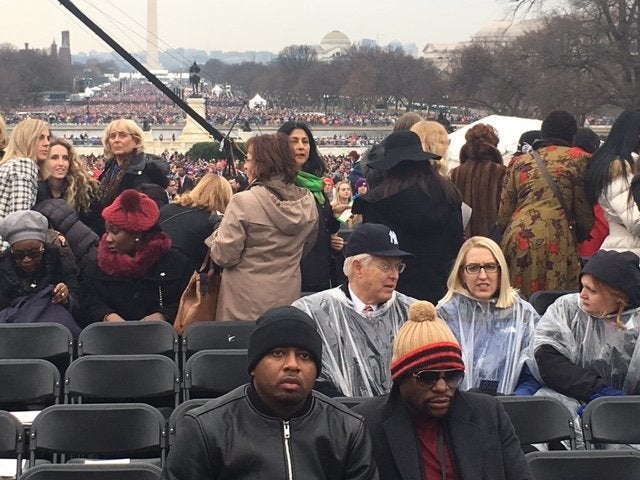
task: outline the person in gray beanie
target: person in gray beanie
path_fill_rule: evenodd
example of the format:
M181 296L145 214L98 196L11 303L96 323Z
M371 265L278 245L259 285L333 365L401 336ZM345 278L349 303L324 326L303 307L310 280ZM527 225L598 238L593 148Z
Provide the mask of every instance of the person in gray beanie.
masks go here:
M207 480L213 478L232 478L238 480L260 478L355 479L359 480L378 479L378 471L372 456L371 441L361 417L339 403L312 390L321 368L322 356L322 341L311 318L296 307L285 306L270 309L257 320L255 329L250 338L247 354L248 368L252 382L187 413L179 428L162 474L164 480Z

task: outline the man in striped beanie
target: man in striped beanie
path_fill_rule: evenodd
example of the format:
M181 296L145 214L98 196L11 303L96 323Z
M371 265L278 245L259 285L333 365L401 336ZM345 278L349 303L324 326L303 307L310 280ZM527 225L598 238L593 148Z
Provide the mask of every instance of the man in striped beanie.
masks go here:
M410 307L408 319L399 330L394 342L391 369L393 386L390 394L368 400L354 409L364 417L372 435L374 456L378 464L381 480L405 480L422 478L491 480L495 479L514 480L533 479L512 425L501 403L495 398L488 395L457 390L464 376L464 364L459 343L446 323L436 316L436 309L430 302L417 301Z

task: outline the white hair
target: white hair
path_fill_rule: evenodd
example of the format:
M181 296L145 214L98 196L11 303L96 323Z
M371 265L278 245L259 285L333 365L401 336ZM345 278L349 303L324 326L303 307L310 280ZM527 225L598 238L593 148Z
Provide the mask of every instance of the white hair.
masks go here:
M343 265L343 272L348 279L352 273L353 267L353 262L356 260L360 261L360 263L365 264L372 260L372 256L367 253L362 253L364 254L359 254L351 256L346 258Z

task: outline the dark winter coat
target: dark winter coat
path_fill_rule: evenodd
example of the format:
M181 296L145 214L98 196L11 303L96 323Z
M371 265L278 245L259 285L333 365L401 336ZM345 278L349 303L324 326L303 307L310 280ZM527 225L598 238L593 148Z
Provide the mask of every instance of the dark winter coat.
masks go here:
M318 214L319 228L316 243L306 256L301 260L302 292L317 292L331 288L331 272L333 264L333 253L330 244L330 238L331 234L337 233L340 227L338 220L334 216L329 202L325 194L325 201L322 206L316 199L316 205L318 209Z
M362 213L364 222L384 224L396 233L400 248L415 255L415 258L408 258L406 270L400 275L396 290L411 297L436 303L446 294L446 282L454 261L463 242L463 231L460 201L449 203L442 188L434 186L429 197L419 186L415 185L383 199L378 194L380 187L374 188L370 193L358 198L354 203L352 213Z
M141 278L108 275L100 269L96 261L89 260L83 265L82 274L81 306L82 316L78 323L84 326L89 324L102 321L107 314L116 313L126 320L139 320L154 312L161 312L170 323L174 321L180 298L193 272L185 256L176 250L171 249L153 265L149 271Z
M171 203L161 208L160 213L159 224L162 230L170 236L172 243L172 247L178 250L187 257L191 266L192 270L199 268L203 262L208 249L204 242L205 239L210 236L213 231L213 227L209 220L211 212L207 210L194 208Z

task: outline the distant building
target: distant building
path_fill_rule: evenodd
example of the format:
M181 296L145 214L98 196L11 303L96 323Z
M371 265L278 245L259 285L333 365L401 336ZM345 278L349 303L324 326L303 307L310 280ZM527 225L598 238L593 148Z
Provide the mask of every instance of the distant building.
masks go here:
M449 64L451 54L456 50L467 43L457 42L459 43L427 43L422 51L422 57L432 62L437 69L441 70L446 70Z
M59 57L58 56L58 48L54 38L53 40L50 49L50 55L55 58Z
M332 60L337 57L344 55L351 46L351 42L347 36L342 32L335 30L324 35L319 47L316 47L318 60L327 62Z
M61 62L70 67L72 63L71 59L70 40L70 31L62 31L62 42L58 52L58 57Z

